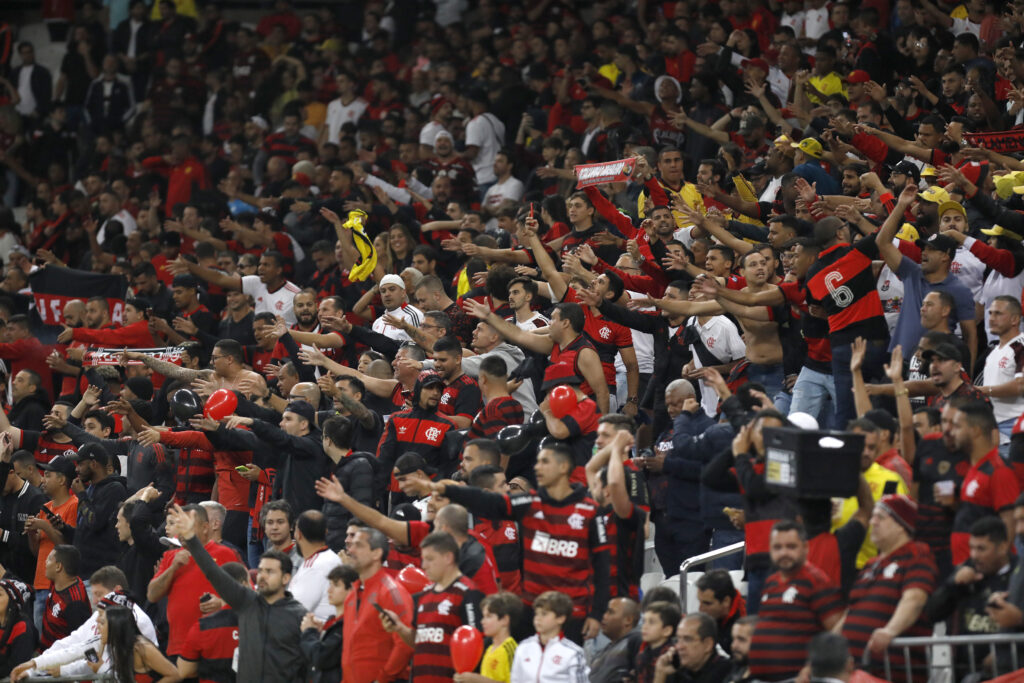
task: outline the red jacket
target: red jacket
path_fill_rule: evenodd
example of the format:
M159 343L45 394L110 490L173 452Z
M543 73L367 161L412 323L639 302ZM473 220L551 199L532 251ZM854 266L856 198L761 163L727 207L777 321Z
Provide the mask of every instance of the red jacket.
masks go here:
M411 625L413 616L413 603L409 592L386 572L382 569L365 581L360 580L352 589L346 599L343 632L342 667L343 683L372 683L376 681L388 681L403 678L413 651L398 635L384 631L375 604L396 613L404 624Z

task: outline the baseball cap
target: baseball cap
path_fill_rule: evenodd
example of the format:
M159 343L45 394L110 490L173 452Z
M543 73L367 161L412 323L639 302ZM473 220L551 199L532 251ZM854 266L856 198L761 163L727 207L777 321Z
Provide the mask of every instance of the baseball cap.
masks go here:
M805 138L797 143L791 143L791 147L798 149L807 155L817 159L821 157L823 150L821 143L816 138Z
M420 373L417 379L417 384L422 388L434 384L444 384L444 381L440 374L431 370L427 370Z
M1013 231L1007 229L999 225L994 225L989 229L982 229L980 233L991 236L1002 236L1012 240L1024 241L1024 237Z
M921 173L919 168L916 165L909 161L904 160L896 164L891 171L892 174L902 174L911 176L915 182L919 182Z
M154 391L152 381L147 378L141 377L133 377L125 380L125 384L136 397L144 401L151 401Z
M1024 171L1015 172L995 177L994 182L998 196L1002 199L1008 199L1013 193L1024 194Z
M938 186L930 186L923 191L918 193L918 197L923 200L931 203L940 204L950 201L949 193L945 189Z
M38 466L41 470L54 472L64 475L69 483L76 475L76 468L73 462L63 455L58 455L51 458L47 463L39 463Z
M73 456L68 457L74 461L93 460L102 466L108 466L111 462L111 456L101 445L94 443L90 443L82 446Z
M784 134L777 136L773 142L773 145L785 155L791 158L794 154L794 151L791 138Z
M176 287L191 288L195 289L199 287L198 279L190 274L184 273L175 276L172 281L172 287Z
M937 177L938 175L936 168L934 166L926 164L923 167L920 172L921 178Z
M938 214L940 217L950 210L956 211L966 217L966 210L961 203L950 200L940 203L938 210Z
M866 70L854 70L847 76L847 82L853 84L864 83L868 82L872 79Z
M958 245L954 239L946 235L937 233L930 236L926 239L918 240L917 244L922 250L926 248L946 252L951 258L955 255Z
M427 472L429 468L425 460L422 455L412 452L404 453L396 462L394 473L397 476L404 476L419 471Z
M915 226L909 223L904 223L897 234L896 237L901 240L913 242L917 242L920 237L919 233Z
M947 342L943 342L936 345L934 348L925 350L921 352L921 358L926 363L930 363L933 359L962 361L962 356L958 348L953 344Z
M296 400L288 403L285 409L286 412L291 412L307 420L312 429L315 424L315 410L311 404L305 401Z

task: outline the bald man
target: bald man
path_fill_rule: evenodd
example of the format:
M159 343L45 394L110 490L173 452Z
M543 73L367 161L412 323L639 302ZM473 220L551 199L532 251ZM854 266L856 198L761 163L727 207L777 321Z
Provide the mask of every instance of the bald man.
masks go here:
M641 632L639 626L640 612L638 603L630 598L621 597L610 600L601 622L601 633L610 640L609 644L595 654L590 663L591 674L590 679L591 683L618 683L628 677L641 644Z

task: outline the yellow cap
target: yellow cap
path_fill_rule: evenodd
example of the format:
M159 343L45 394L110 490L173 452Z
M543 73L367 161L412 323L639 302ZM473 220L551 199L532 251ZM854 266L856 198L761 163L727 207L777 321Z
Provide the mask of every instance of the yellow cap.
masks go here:
M925 201L932 203L939 204L950 201L950 197L948 193L944 188L937 186L930 186L923 191L918 193L918 197Z
M951 210L957 211L962 215L966 217L966 210L961 203L950 200L941 203L938 208L938 216L941 217L947 212Z
M1020 186L1024 192L1024 185L1021 185L1021 180L1015 177L1016 174L1009 174L1005 175L994 177L994 182L997 194L1002 199L1007 199L1013 194L1016 187Z
M919 233L915 226L909 223L904 223L900 229L896 236L899 239L904 241L915 242L919 239Z
M816 138L804 138L798 143L791 143L790 147L798 149L807 155L817 159L822 156L823 149L821 144Z
M1002 236L1013 240L1024 241L1024 237L1015 232L998 225L994 225L989 229L982 229L980 233L991 236Z
M934 166L930 165L925 165L922 169L920 173L921 177L937 177L938 175L937 171Z

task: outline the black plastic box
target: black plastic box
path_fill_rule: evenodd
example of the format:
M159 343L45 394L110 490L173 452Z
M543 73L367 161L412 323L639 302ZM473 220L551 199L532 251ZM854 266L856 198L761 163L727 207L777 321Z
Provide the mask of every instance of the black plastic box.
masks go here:
M804 430L793 428L764 428L763 437L766 456L765 471L766 483L769 490L804 498L816 498L849 497L855 495L859 484L861 457L864 444L864 435L847 432L820 430Z

